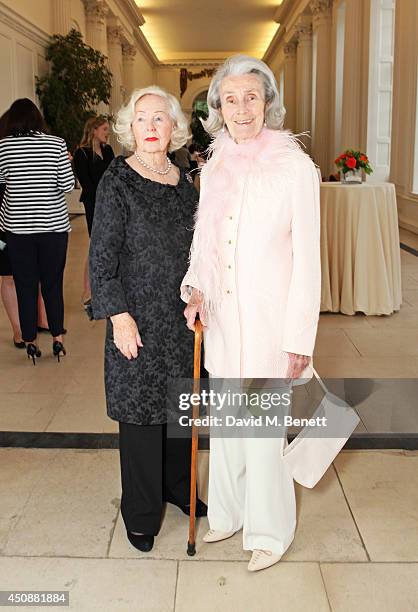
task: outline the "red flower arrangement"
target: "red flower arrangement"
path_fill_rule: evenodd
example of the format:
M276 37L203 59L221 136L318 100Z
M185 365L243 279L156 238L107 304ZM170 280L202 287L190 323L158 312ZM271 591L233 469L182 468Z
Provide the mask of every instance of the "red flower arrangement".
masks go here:
M347 150L336 158L334 162L341 172L345 173L352 170L362 168L366 174L370 175L373 171L370 165L368 158L366 155L359 151Z

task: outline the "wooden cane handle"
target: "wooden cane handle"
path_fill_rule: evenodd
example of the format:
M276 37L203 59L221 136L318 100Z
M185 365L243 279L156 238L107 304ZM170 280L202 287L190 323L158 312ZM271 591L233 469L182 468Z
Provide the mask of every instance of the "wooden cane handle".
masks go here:
M194 379L200 378L201 353L202 333L202 323L198 318L195 322L194 348Z

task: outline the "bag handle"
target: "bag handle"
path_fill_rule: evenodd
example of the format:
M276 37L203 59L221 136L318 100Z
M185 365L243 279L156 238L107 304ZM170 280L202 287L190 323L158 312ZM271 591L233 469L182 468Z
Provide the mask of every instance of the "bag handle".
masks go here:
M329 393L329 392L327 388L323 382L319 375L313 366L311 366L313 373L318 382L325 394Z

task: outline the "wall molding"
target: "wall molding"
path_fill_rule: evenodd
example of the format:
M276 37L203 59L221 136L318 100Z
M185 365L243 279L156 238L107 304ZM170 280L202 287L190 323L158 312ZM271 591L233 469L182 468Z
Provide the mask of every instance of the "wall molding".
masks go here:
M0 21L31 40L37 44L44 47L50 42L50 37L48 33L36 26L0 1Z
M145 56L148 61L150 62L153 67L160 67L161 63L154 52L141 30L137 28L133 30L134 39L138 46L139 50L141 50Z

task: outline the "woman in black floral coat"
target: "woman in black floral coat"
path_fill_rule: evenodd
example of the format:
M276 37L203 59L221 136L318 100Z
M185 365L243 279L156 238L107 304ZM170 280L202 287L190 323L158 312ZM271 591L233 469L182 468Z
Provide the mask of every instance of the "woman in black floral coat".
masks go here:
M122 487L121 509L130 542L144 552L151 550L160 527L163 505L166 500L178 506L189 514L190 476L190 439L167 437L166 398L168 379L193 377L193 337L184 324L182 303L179 293L179 286L186 271L192 234L193 217L198 197L189 176L170 163L166 152L183 146L188 134L187 122L176 99L157 86L134 91L127 105L119 111L114 129L121 143L134 152L129 158L116 157L104 174L98 187L90 250L90 271L93 315L95 319L107 318L105 349L105 383L108 415L119 422ZM197 516L206 515L206 506L198 499Z

